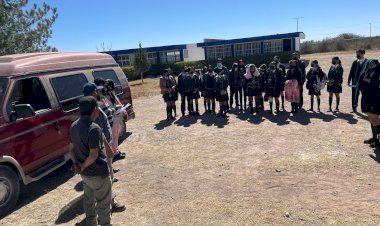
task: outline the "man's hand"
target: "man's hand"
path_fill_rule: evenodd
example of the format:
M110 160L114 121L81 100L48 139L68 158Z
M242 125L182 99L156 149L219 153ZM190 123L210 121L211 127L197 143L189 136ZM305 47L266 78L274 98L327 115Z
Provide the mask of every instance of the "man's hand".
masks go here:
M81 165L78 163L74 163L72 167L73 170L75 174L80 174L82 171Z

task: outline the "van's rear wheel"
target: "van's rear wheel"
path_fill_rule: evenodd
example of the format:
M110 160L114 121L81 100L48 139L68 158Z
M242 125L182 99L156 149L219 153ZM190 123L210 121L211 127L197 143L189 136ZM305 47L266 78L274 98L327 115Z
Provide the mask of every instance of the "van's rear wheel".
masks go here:
M123 120L122 120L119 122L120 124L119 137L118 142L119 140L119 144L121 144L125 138L126 136L126 122Z
M7 166L0 165L0 216L4 216L7 213L14 207L17 202L19 194L20 186L17 174L9 167Z

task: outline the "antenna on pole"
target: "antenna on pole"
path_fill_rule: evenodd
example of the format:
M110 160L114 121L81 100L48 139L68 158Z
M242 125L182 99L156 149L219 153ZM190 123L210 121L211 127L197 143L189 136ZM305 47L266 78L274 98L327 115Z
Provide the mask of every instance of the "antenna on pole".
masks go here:
M299 32L299 20L305 18L303 17L296 17L291 19L297 20L296 21L297 27L297 32Z

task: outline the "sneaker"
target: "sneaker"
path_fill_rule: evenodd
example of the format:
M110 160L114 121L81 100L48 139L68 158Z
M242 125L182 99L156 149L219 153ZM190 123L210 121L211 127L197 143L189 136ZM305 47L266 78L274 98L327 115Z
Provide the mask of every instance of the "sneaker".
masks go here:
M113 176L112 183L115 183L119 181L118 178L114 177Z
M126 209L125 205L120 204L116 202L115 202L113 206L112 207L111 213L112 211L112 213L117 212L122 212L126 210Z
M328 108L330 109L326 112L333 112L331 108Z
M114 156L114 160L116 160L125 159L126 155L126 153L119 152Z
M340 112L338 108L337 109L336 107L335 112Z
M217 115L217 117L219 117L223 116L222 112L219 112Z
M374 142L369 145L371 148L380 148L380 143L378 142Z
M120 171L120 169L117 169L113 168L113 173L116 173Z
M367 140L364 140L364 144L371 144L375 142L376 141L372 138L371 138Z

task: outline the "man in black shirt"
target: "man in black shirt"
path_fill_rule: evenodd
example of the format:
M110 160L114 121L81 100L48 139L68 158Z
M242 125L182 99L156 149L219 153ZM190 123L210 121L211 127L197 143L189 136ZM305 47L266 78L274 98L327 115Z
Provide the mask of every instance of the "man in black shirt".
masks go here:
M357 58L353 63L349 74L348 81L348 86L352 86L352 108L353 112L356 112L357 110L358 101L361 90L359 89L360 85L360 77L363 73L362 72L363 66L367 60L364 56L365 54L365 50L363 49L359 49L356 53L356 58Z
M70 151L75 168L75 172L81 175L83 181L84 197L84 209L86 216L86 221L87 225L111 225L111 180L107 163L107 156L103 147L103 140L105 139L98 124L93 122L98 118L99 110L97 101L94 97L86 96L79 100L79 108L81 117L71 125L70 134L70 138L71 142L70 147ZM110 149L107 154L112 154Z

